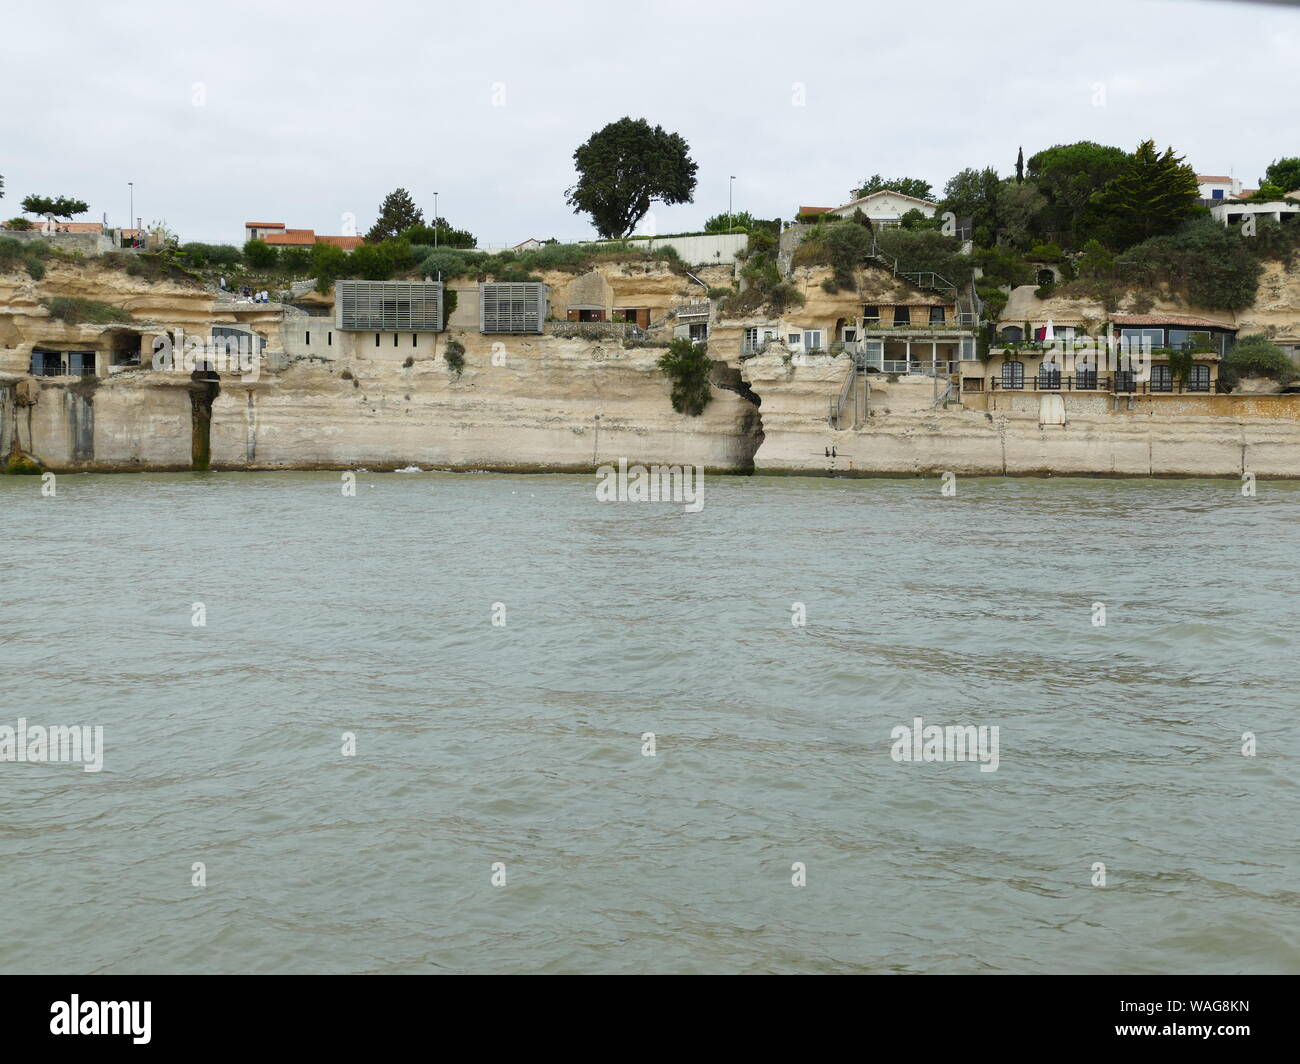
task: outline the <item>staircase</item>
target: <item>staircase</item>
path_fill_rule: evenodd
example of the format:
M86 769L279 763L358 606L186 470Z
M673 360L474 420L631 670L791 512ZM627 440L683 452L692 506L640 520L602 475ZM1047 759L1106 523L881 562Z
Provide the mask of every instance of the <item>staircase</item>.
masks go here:
M846 407L852 406L851 428L856 429L860 428L867 414L870 385L864 357L856 352L853 356L853 362L837 396L830 401L828 422L837 432L850 427L850 419L846 413Z

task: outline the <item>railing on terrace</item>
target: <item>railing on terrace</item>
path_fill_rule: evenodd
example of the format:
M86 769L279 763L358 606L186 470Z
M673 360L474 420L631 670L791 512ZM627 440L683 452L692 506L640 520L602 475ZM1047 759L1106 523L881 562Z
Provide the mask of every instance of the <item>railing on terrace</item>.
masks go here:
M756 355L765 352L772 341L766 340L742 340L740 347L740 353L743 355Z
M689 318L697 318L707 319L711 312L711 304L707 302L686 304L673 308L679 321Z
M1204 380L1190 380L1184 383L1176 380L1157 380L1137 381L1133 375L1121 373L1112 376L1097 374L1081 374L1071 375L1038 373L1021 378L992 378L990 384L992 390L1043 391L1091 391L1114 392L1118 394L1209 394L1213 389L1212 381Z
M869 359L864 363L868 369L874 369L880 372L932 376L944 376L958 372L959 362L941 361L933 363L901 360Z
M642 339L646 333L634 323L626 322L593 322L547 321L544 325L544 333L551 335L591 339L623 338Z

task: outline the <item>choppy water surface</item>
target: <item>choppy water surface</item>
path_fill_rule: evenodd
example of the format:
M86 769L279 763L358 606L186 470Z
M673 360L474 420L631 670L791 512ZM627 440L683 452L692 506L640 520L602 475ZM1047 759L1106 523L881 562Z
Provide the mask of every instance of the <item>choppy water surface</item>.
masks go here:
M1232 481L962 480L953 499L933 480L709 479L702 513L667 504L598 504L590 476L360 475L356 498L343 498L338 474L62 476L53 500L30 478L1 478L0 724L103 724L107 759L98 775L67 765L0 763L0 898L9 914L0 970L33 972L826 971L1300 971L1300 809L1296 681L1300 623L1300 484L1262 482L1251 500ZM926 723L999 725L1001 765L895 763L889 731L919 715ZM1241 756L1242 733L1258 735L1258 757ZM642 757L642 733L656 733L658 756ZM206 864L207 888L191 886L193 862ZM792 627L792 603L806 604L807 627ZM357 757L339 754L346 731L357 735ZM1092 603L1106 603L1107 626L1092 626ZM191 626L192 603L205 604L207 627ZM807 866L807 886L791 886L793 862ZM1107 865L1107 887L1091 886L1096 861ZM506 886L492 886L492 863L505 862Z

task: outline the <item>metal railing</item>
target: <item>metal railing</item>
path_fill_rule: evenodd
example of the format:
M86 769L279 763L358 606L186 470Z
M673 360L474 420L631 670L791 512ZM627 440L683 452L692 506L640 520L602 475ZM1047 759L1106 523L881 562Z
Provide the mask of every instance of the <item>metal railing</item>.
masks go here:
M1081 374L1071 375L1039 373L1017 378L992 377L990 384L991 390L1042 391L1095 391L1122 394L1210 394L1214 388L1212 382L1204 380L1182 382L1175 380L1154 380L1138 381L1134 375L1121 373L1112 376L1097 374Z

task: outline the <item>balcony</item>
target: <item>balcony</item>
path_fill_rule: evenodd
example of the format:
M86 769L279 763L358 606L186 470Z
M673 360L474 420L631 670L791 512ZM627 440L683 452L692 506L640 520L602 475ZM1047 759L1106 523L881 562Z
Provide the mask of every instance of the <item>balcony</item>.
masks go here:
M1157 380L1137 381L1133 375L1121 372L1113 375L1089 374L1064 375L1059 373L1043 374L1009 378L994 376L990 381L990 390L1044 392L1078 391L1123 394L1210 394L1213 390L1213 382L1206 380L1190 380L1185 383L1174 380Z

